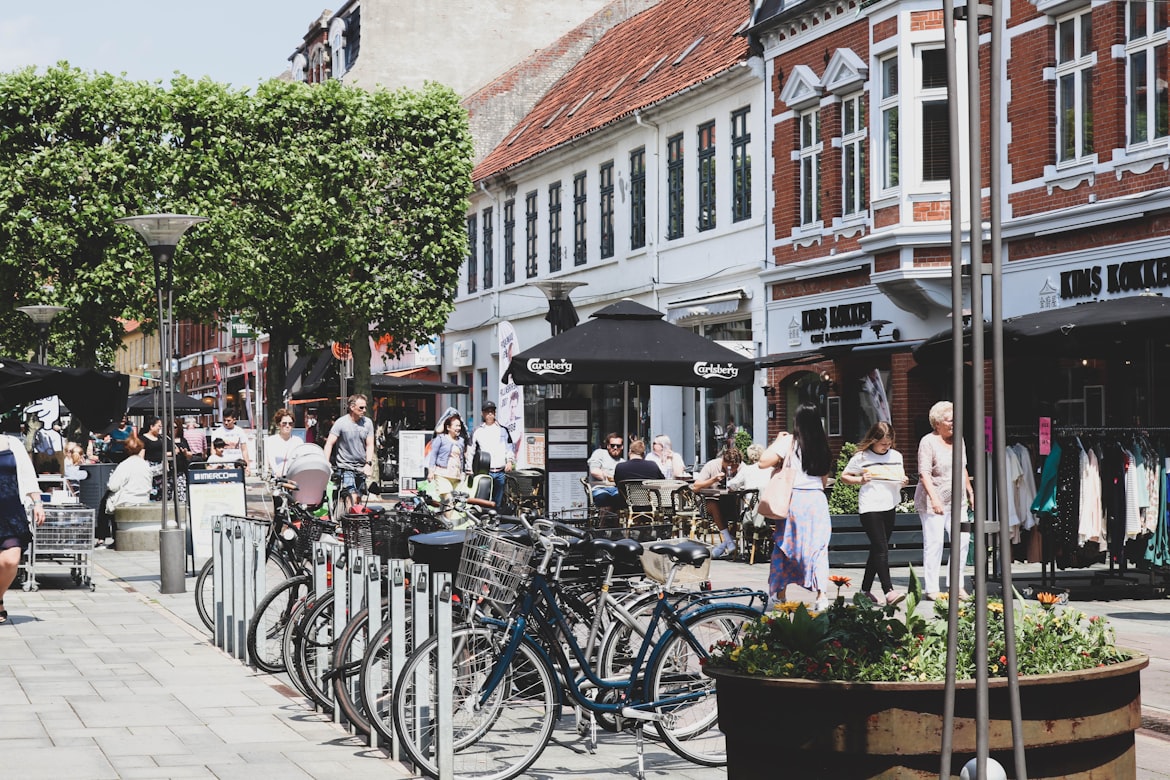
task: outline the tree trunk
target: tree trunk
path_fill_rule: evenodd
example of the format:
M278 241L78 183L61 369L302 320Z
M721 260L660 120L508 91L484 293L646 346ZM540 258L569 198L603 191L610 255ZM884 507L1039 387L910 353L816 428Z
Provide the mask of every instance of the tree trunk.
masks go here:
M266 392L266 407L274 415L277 410L285 407L284 389L287 381L288 365L287 359L290 334L285 329L274 329L269 332L269 344L268 361L265 380Z

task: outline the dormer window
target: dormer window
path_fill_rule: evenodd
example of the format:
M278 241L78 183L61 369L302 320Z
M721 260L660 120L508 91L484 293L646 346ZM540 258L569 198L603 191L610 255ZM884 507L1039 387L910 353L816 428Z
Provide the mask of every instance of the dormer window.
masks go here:
M308 61L303 52L298 52L292 57L290 69L293 81L304 83L307 79L307 71Z

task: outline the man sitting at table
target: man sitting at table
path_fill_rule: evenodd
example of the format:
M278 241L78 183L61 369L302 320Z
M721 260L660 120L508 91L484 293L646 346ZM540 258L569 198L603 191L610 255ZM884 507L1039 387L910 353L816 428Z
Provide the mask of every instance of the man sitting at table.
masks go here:
M622 462L623 440L621 433L613 432L606 435L606 446L595 450L588 459L589 482L594 504L600 508L620 508L623 504L614 480L615 468Z
M737 548L737 544L727 528L727 520L738 518L740 497L738 493L705 498L705 503L708 514L719 530L722 541L712 551L712 558L727 558L732 556ZM742 455L736 447L731 447L724 449L721 457L710 460L695 477L692 487L697 491L710 488L719 488L724 479L734 477L739 471L742 461Z
M645 459L646 447L644 440L636 439L629 446L629 459L621 462L615 467L614 476L615 484L630 480L637 480L662 479L662 473L658 463Z

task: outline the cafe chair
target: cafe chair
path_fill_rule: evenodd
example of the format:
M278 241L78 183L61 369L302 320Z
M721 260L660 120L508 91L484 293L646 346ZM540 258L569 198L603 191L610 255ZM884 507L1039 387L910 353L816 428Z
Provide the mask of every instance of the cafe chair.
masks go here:
M686 536L691 539L695 538L696 527L705 516L704 502L689 485L682 485L671 492L671 507L670 514L674 528L675 536L679 537Z
M543 469L518 469L505 473L505 485L504 489L505 505L511 507L511 512L542 517L546 517L546 503L544 493L544 479L545 473Z
M618 483L619 491L625 504L625 508L622 513L623 524L628 527L635 524L648 525L653 523L662 516L660 496L657 492L644 485L638 480L628 480Z
M739 516L735 521L737 527L736 534L739 553L742 559L746 559L750 564L754 564L758 552L765 561L771 557L772 532L768 519L758 514L759 490L751 489L743 492L742 502Z

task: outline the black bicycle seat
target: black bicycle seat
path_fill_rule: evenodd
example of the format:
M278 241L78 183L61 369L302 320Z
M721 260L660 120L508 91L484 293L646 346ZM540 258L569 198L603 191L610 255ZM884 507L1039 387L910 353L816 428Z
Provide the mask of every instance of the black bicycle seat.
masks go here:
M709 548L699 542L687 540L677 542L661 541L652 543L646 547L647 551L666 555L673 561L690 564L697 567L710 558L711 553Z

